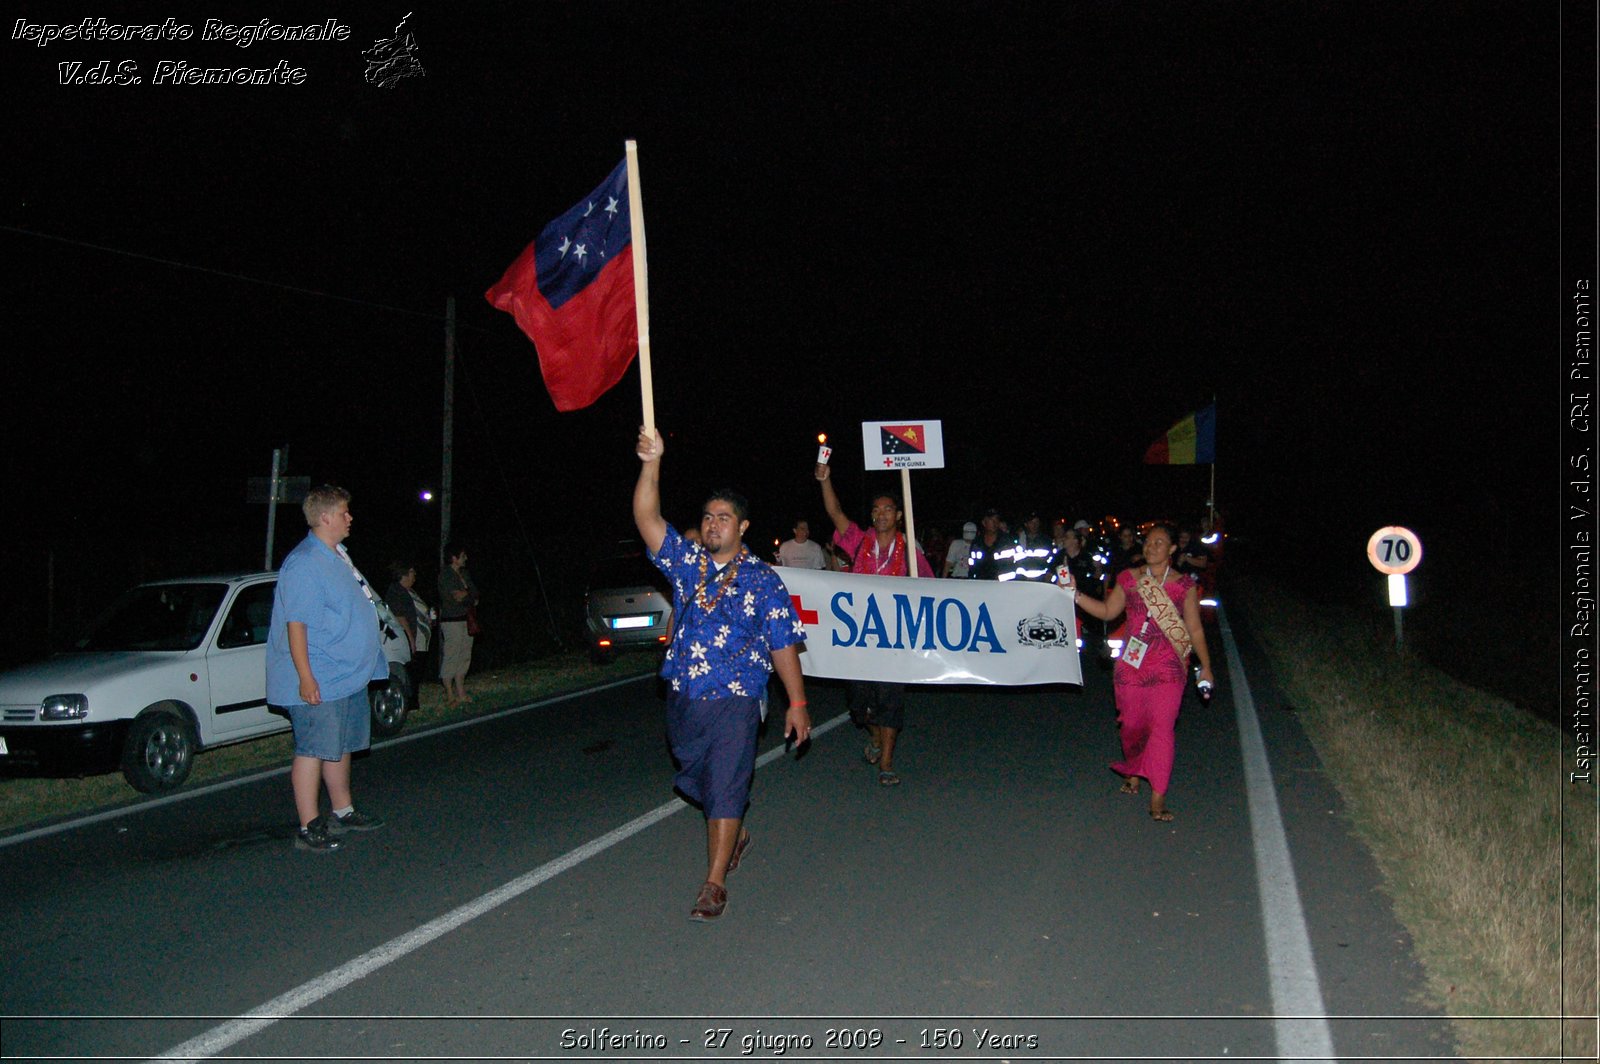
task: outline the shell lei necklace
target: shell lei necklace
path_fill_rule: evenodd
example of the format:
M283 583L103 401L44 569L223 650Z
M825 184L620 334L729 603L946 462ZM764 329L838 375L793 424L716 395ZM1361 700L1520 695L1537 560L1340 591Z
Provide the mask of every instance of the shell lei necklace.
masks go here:
M707 585L707 575L709 552L702 548L699 564L699 579L695 594L694 600L706 613L710 613L728 590L746 552L743 548L724 572L718 579L719 587L716 593L708 602L705 596Z

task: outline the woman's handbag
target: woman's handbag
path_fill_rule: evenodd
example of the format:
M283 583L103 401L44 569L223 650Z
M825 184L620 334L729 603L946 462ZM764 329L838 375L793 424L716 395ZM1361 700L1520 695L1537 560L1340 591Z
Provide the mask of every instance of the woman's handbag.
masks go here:
M476 637L481 634L482 629L479 623L475 606L468 606L466 616L467 632L469 636Z

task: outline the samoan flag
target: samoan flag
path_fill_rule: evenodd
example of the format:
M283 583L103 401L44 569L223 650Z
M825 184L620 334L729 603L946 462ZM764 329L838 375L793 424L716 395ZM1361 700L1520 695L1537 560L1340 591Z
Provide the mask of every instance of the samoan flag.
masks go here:
M1216 433L1216 404L1212 404L1183 418L1149 446L1144 458L1144 463L1178 465L1211 464L1215 463Z
M881 427L881 448L884 455L915 454L926 454L926 435L922 425L891 425Z
M594 192L547 225L485 294L492 307L511 313L521 329L535 343L544 380L557 410L568 411L589 406L620 380L638 349L627 174L625 159Z

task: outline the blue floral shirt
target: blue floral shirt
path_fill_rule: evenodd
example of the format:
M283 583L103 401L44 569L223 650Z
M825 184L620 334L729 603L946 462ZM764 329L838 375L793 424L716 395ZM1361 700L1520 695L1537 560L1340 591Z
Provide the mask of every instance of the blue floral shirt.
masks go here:
M736 696L763 698L772 666L770 653L804 641L803 626L792 610L789 591L771 567L746 551L719 572L701 545L687 541L669 524L660 550L651 555L652 562L664 573L673 586L674 633L660 674L670 683L673 694L695 700ZM701 587L701 559L706 561L703 591ZM729 577L728 567L738 566Z

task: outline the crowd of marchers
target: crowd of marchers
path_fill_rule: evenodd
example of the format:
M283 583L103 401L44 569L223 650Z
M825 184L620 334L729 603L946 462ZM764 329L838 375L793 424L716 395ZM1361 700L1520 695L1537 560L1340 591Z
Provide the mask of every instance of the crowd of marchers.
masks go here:
M793 538L777 547L777 565L905 577L914 558L918 575L962 579L1051 583L1073 591L1077 611L1100 622L1095 643L1106 658L1116 658L1113 681L1124 758L1110 766L1122 779L1122 792L1137 795L1148 781L1150 818L1163 823L1173 819L1165 800L1174 758L1174 727L1191 669L1206 698L1214 683L1199 603L1212 594L1221 559L1221 536L1214 513L1192 528L1156 520L1137 527L1112 517L1097 526L1084 519L1046 522L1038 511L1029 512L1014 533L1001 512L992 508L963 526L961 539L946 540L935 527L928 530L926 553L914 538L908 543L899 499L889 492L871 498L868 528L857 525L842 509L826 464L817 464L816 475L834 532L828 550L811 540L808 521L795 521ZM854 679L848 685L847 702L853 722L870 736L862 755L886 787L902 782L893 760L905 717L906 685ZM1121 622L1120 640L1106 639L1112 625ZM927 557L943 559L937 572Z
M1213 592L1222 554L1221 517L1206 513L1195 523L1149 522L1136 526L1111 515L1096 524L1086 519L1055 518L1047 525L1039 510L1028 511L1014 530L1003 511L992 508L962 525L960 537L948 536L939 525L930 525L915 544L933 564L934 575L946 578L1062 583L1062 568L1069 570L1075 585L1086 590L1110 585L1120 572L1144 565L1143 534L1159 523L1177 530L1173 564L1177 572L1193 577L1205 593ZM791 538L779 544L773 559L778 566L852 572L854 557L843 546L814 539L809 520L800 517L793 524Z

